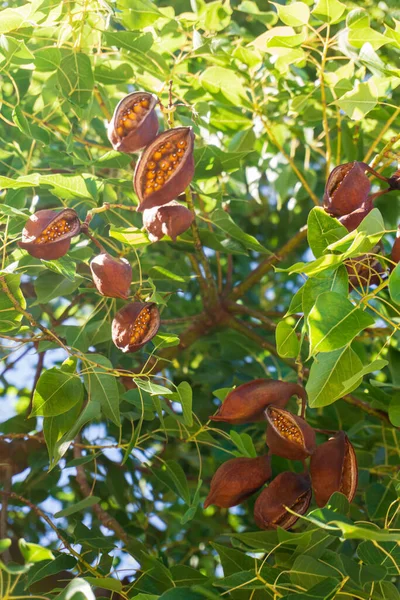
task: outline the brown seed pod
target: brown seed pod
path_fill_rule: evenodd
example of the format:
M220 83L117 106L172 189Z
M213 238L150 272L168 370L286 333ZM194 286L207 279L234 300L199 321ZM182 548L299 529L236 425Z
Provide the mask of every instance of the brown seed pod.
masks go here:
M316 446L314 429L302 418L294 415L288 411L272 406L268 406L265 412L268 423L266 436L269 449L272 454L293 460L303 460L309 456L314 452Z
M391 190L399 190L400 188L400 170L396 170L396 171L389 179L388 177L388 182Z
M347 260L345 264L349 277L349 281L350 289L357 288L357 287L368 288L372 285L379 285L382 280L382 275L386 272L376 257L370 254L365 254L348 260Z
M254 516L256 525L262 529L275 529L278 527L285 529L289 529L297 521L299 517L288 512L285 508L286 506L300 515L305 514L310 504L312 495L310 478L305 474L298 474L291 472L282 472L261 492L255 503L254 510Z
M115 258L105 252L103 252L90 261L90 267L94 283L97 289L103 296L119 298L125 299L129 296L130 286L132 279L132 270L129 262L125 259Z
M143 224L149 235L149 239L153 242L157 242L166 235L170 237L175 241L177 236L185 232L190 226L194 219L193 213L186 207L174 200L171 202L159 207L154 207L143 211Z
M240 424L265 420L264 410L268 405L272 405L284 408L293 395L300 397L304 403L307 401L306 393L303 387L297 384L276 380L257 379L241 385L231 391L226 397L217 414L209 417L212 420L226 422L233 424Z
M108 127L108 137L114 149L126 153L132 153L137 151L150 143L156 137L158 130L158 120L155 108L158 99L150 93L144 92L134 92L126 96L118 103Z
M340 216L347 215L359 208L366 202L370 189L371 185L369 180L365 173L368 166L364 163L356 161L340 165L334 169L330 174L326 185L323 200L323 204L326 211L334 216Z
M368 198L364 204L361 207L346 215L339 217L339 221L346 227L349 232L354 231L360 225L363 220L373 208L373 202L371 198Z
M80 231L80 222L77 213L72 209L67 208L60 211L48 209L39 211L34 214L28 219L22 232L22 239L19 243L19 246L27 251L30 255L40 259L51 260L57 259L65 255L69 249L72 237L78 235Z
M358 479L358 471L356 455L354 449L347 436L343 431L339 431L335 436L331 438L317 448L311 458L310 465L310 473L316 502L319 507L325 506L331 496L335 492L340 492L346 496L351 503L356 492Z
M140 202L138 209L139 213L152 207L163 205L178 197L189 186L194 174L194 157L193 153L194 143L194 135L191 127L179 127L162 132L144 151L136 167L134 178L134 188Z
M257 491L271 476L270 458L266 455L254 458L235 458L227 461L219 467L212 479L210 487L210 491L204 503L204 509L213 504L223 508L235 506L241 503L247 498Z
M160 326L160 315L156 304L152 303L148 303L134 302L127 305L117 312L112 323L112 340L117 347L125 353L132 353L137 351L155 336Z

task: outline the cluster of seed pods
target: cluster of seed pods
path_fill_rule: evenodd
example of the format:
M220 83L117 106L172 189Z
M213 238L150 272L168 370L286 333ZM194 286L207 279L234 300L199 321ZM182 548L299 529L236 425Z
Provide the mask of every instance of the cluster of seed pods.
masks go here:
M393 176L388 178L381 175L364 162L354 161L349 163L342 164L333 169L328 178L325 188L323 203L326 212L335 217L346 227L349 232L354 231L373 208L375 199L388 192L400 189L400 172L396 171ZM379 284L386 273L385 269L376 257L372 255L364 255L346 261L346 265L349 275L349 282L352 287L366 287ZM368 172L389 184L387 188L370 196L371 184L366 172ZM400 258L400 243L396 241L391 254L392 263L390 268L394 267L393 263L398 263ZM374 249L373 254L377 253Z
M222 464L213 476L204 506L214 505L224 508L236 506L261 489L272 476L271 459L272 455L303 462L304 471L300 473L286 471L279 474L261 491L254 505L254 520L261 529L290 528L308 509L314 492L315 501L319 507L325 506L333 492L342 492L351 502L356 492L358 473L356 454L347 436L342 430L338 432L326 442L317 447L315 431L303 417L296 416L284 408L293 395L301 398L304 412L307 398L304 388L297 384L276 380L259 379L241 385L229 393L216 415L209 419L230 423L248 423L267 420L266 441L269 450L268 454L253 458L234 458ZM306 459L310 459L309 471L306 467Z

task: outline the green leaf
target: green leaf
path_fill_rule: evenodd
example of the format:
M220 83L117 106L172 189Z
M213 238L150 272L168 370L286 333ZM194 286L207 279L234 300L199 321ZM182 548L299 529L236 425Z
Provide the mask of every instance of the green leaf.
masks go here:
M74 104L83 107L88 103L92 95L94 84L94 78L90 59L88 55L80 52L73 52L63 58L57 70L58 82L64 97Z
M312 364L306 388L309 400L310 407L313 408L329 405L358 387L362 380L360 375L355 384L347 388L344 383L362 371L363 367L361 361L355 352L349 346L332 352L319 354Z
M51 417L63 414L73 407L77 403L82 401L84 392L83 385L78 375L74 373L68 373L54 367L42 373L39 379L34 392L31 416L40 416Z
M193 396L192 389L188 382L183 381L178 384L177 391L179 398L176 399L176 401L180 402L182 406L184 419L186 425L190 427L193 425L192 402Z
M138 246L148 245L152 243L148 240L148 234L135 227L121 228L112 226L109 233L111 237L120 241L129 246L137 247Z
M153 38L150 32L143 34L136 31L104 31L102 34L105 44L128 50L134 52L138 52L145 53L149 51L153 44Z
M347 235L348 231L337 219L327 214L325 210L321 207L315 207L309 212L307 224L308 226L307 235L309 245L316 258L321 257L330 244L339 240Z
M379 49L383 45L391 43L391 38L384 35L368 26L367 27L357 26L350 29L348 36L348 40L351 45L357 48L362 48L366 42L367 43L370 44L374 50Z
M331 291L335 292L346 298L348 295L348 274L345 266L341 264L338 268L328 269L308 279L307 280L303 287L302 309L306 318L309 314L320 294Z
M236 73L232 70L217 66L212 66L204 70L200 77L200 82L204 89L213 95L217 95L222 94L229 102L235 106L245 106L248 104L248 100L245 88L241 80Z
M395 426L398 427L400 426L400 393L398 392L392 396L389 407L389 412L388 410L390 422Z
M70 582L59 595L56 596L54 600L95 600L95 597L89 584L84 579L77 577Z
M94 496L90 496L54 514L54 517L57 518L66 517L91 507L95 504L98 504L101 500L101 498Z
M378 91L373 81L370 80L363 83L358 83L355 89L344 94L336 103L351 119L358 121L362 119L377 105L378 99Z
M322 582L326 578L330 578L339 579L340 575L335 568L326 563L307 555L300 555L294 560L293 569L290 575L291 582L295 585L308 589Z
M45 417L43 420L43 432L48 450L51 465L54 466L58 461L58 459L62 457L58 455L57 444L61 439L74 425L77 421L82 407L82 402L75 404L69 411L56 417Z
M339 240L330 244L328 248L330 250L344 253L345 258L355 257L368 252L378 243L385 232L385 228L383 218L379 210L374 207L367 215L360 224L357 229L347 234Z
M389 291L391 299L397 304L400 304L400 263L398 263L395 268L390 275L389 280Z
M162 467L152 471L155 476L164 483L175 493L182 498L187 505L191 505L191 497L185 473L180 465L175 461L169 460L164 463Z
M7 33L20 28L26 21L29 15L30 9L30 5L23 5L17 8L7 8L0 12L0 33L2 34Z
M243 244L247 248L263 254L270 254L270 252L261 245L255 237L244 232L223 209L217 209L212 214L212 222L226 233Z
M316 260L309 263L305 263L303 262L297 263L286 269L278 268L274 268L278 272L289 272L290 274L295 273L302 273L311 277L327 269L340 265L343 260L344 259L340 256L332 254L327 254L316 259Z
M159 595L159 600L204 600L205 596L192 590L190 587L178 587L169 590L165 592L160 596Z
M96 199L97 194L95 181L92 176L55 174L53 175L42 175L40 178L40 185L50 186L54 195L66 200L71 200L77 198L87 199L90 198Z
M363 377L368 374L377 371L381 371L384 367L388 365L388 361L383 359L376 359L371 363L365 366L355 375L344 381L343 380L343 385L347 388L352 388L356 384L358 384L359 377Z
M153 24L163 15L158 9L154 2L150 0L137 0L133 3L129 0L118 0L118 8L122 10L122 21L128 28L133 29L140 30Z
M275 7L278 13L279 18L287 25L291 26L296 27L302 26L308 23L310 16L310 10L306 3L300 2L295 2L292 4L286 5L282 5L271 2Z
M95 354L89 354L84 362L84 367L85 371L84 378L84 382L89 398L89 402L94 400L100 404L102 409L103 414L119 427L120 425L119 400L118 386L113 372L113 366L109 359L101 355Z
M22 538L18 540L18 546L21 553L26 563L36 563L45 560L54 560L54 555L50 550L39 545L34 543L28 543Z
M298 355L300 348L300 341L297 336L295 329L285 321L280 321L277 326L275 333L276 341L277 351L280 356L284 358L294 358Z
M109 577L93 577L85 576L85 579L91 586L113 591L118 592L122 591L122 582L117 579Z
M356 335L362 330L367 327L372 326L375 322L374 318L353 304L346 298L336 292L329 291L319 295L314 306L310 312L308 319L310 342L310 356L320 352L329 352L339 349L351 342Z
M317 17L321 20L328 23L336 23L340 21L342 16L346 9L346 6L338 0L318 0L316 5L314 9L312 10L312 14Z
M233 442L238 449L241 455L245 457L251 458L255 458L257 455L252 439L249 434L243 433L239 434L232 429L229 434Z
M77 561L74 557L67 554L60 554L53 560L44 560L37 564L31 567L27 575L26 583L28 588L36 582L40 581L45 578L65 570L73 569L76 565Z
M37 298L37 303L41 303L45 304L54 298L67 297L71 295L79 286L83 279L82 277L78 276L73 280L67 278L62 275L58 275L48 271L38 276L34 284L35 291Z
M6 550L11 546L12 540L9 538L2 538L4 539L0 539L0 553L4 552Z
M0 287L0 332L7 332L19 329L23 316L21 313L16 310L12 301L5 292ZM7 276L0 275L0 277L4 277L5 282L11 295L20 306L24 309L26 308L26 301L20 289L20 275L5 275Z
M34 173L28 176L21 176L15 179L3 176L0 176L0 187L3 189L18 189L34 187L39 185L40 177L39 173ZM6 207L0 206L0 210L2 211Z

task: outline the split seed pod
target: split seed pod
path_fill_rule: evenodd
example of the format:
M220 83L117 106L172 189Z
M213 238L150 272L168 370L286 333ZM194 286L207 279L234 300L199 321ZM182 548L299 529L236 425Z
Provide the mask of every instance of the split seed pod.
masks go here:
M334 169L330 174L326 185L323 200L325 210L332 215L337 216L347 215L362 206L365 202L369 193L371 185L369 180L365 173L367 165L361 162L355 161L340 165Z
M112 340L117 347L125 353L132 353L137 351L155 336L160 326L160 315L156 304L135 302L128 304L118 311L113 320L112 325Z
M191 127L179 127L162 132L144 151L136 167L134 178L134 189L140 201L138 212L157 206L163 205L178 197L188 186L193 178L195 165L193 152L194 144L194 135Z
M307 398L304 388L298 384L286 382L279 380L272 380L258 379L246 383L239 386L230 392L225 399L217 414L209 417L212 420L226 422L233 424L240 424L265 420L264 412L266 407L272 405L284 408L292 396L296 395L306 402Z
M281 457L293 460L303 460L309 456L314 452L316 445L314 429L302 418L294 415L288 411L270 405L265 412L268 421L267 432L267 443L271 453Z
M204 503L204 509L213 504L223 508L227 508L238 505L262 487L271 476L270 458L266 455L254 458L235 458L227 461L219 467L212 479L210 487L210 491Z
M131 266L127 260L123 258L115 258L104 251L90 261L90 267L94 283L97 289L103 296L126 299L129 296L130 286L132 279L132 270Z
M158 130L158 120L155 108L158 99L150 93L142 92L135 92L126 96L118 103L108 127L108 137L114 149L122 152L131 153L135 152L147 145L156 137Z
M171 202L159 207L154 207L143 211L143 224L149 235L149 239L153 242L157 242L166 235L170 237L175 241L177 236L185 232L190 226L194 219L193 213L186 207L174 200Z
M319 446L311 457L310 466L310 473L316 502L319 507L325 506L331 496L335 492L340 492L346 496L350 503L356 493L358 478L358 471L356 455L354 449L347 436L343 431L339 431L335 436L331 438L326 442Z
M80 231L80 222L77 213L72 209L67 208L60 211L48 209L38 211L28 219L22 232L22 239L19 246L27 251L30 255L40 259L51 260L57 259L65 255L69 249L72 237L78 235Z
M345 264L349 277L350 289L359 287L368 288L372 285L379 285L381 282L381 277L385 271L376 257L370 254L366 254L347 260Z
M254 516L256 525L262 529L275 529L278 527L285 529L289 529L297 521L299 517L288 512L285 508L286 506L300 515L305 514L310 504L312 495L310 478L305 474L298 474L291 472L282 472L261 492L255 503L254 510Z
M363 220L373 208L373 202L371 198L368 198L364 204L359 208L346 215L339 217L339 220L347 229L350 232L354 231L360 225Z

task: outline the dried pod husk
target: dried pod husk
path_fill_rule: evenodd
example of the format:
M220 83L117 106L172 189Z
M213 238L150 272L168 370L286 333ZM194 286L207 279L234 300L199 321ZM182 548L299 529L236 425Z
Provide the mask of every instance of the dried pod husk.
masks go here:
M281 457L293 460L304 460L314 452L316 445L314 429L302 418L294 415L288 411L270 405L265 412L268 423L266 436L269 449L271 453Z
M155 109L158 99L152 94L145 92L134 92L126 96L118 103L108 127L108 137L114 149L126 153L133 153L146 146L156 137L159 125L157 115Z
M365 254L348 260L347 260L345 264L349 277L349 281L350 289L359 287L364 288L368 288L373 285L379 285L382 281L382 277L385 273L385 270L377 258L371 254Z
M373 208L373 202L371 198L368 198L366 202L359 208L348 214L341 217L339 217L339 221L346 227L349 232L354 231L360 225L363 220Z
M340 492L346 496L351 503L356 492L358 479L358 471L356 455L354 449L347 436L343 431L339 431L335 436L331 438L316 449L310 460L310 473L316 502L319 507L325 506L331 496L335 492Z
M165 236L163 235L168 235L171 239L175 241L177 236L185 232L190 226L194 219L193 213L186 207L174 200L171 202L159 207L154 207L143 211L143 224L149 235L149 239L153 242L157 242Z
M270 456L265 455L254 458L235 458L227 461L219 467L212 479L210 487L210 491L204 503L204 509L213 504L223 508L227 508L238 505L262 487L271 476Z
M193 178L195 165L193 152L194 146L194 135L191 127L178 127L164 132L157 137L152 142L144 151L136 167L134 178L134 189L140 201L138 211L141 212L152 207L167 204L172 200L178 197L188 186Z
M334 169L330 174L326 185L323 200L323 204L326 211L334 216L340 216L347 215L359 208L366 202L370 189L371 185L365 171L368 166L364 163L356 161L340 165Z
M303 387L298 384L276 380L257 379L238 386L228 394L216 415L210 416L210 420L226 422L233 424L240 424L265 420L264 410L269 405L281 407L285 407L291 397L295 395L301 398L305 404L307 398L306 393Z
M131 266L127 260L123 258L115 258L105 252L102 252L90 261L90 267L94 283L99 293L105 296L125 299L129 296L130 286L132 279L132 270Z
M28 219L22 232L22 239L19 243L19 246L27 251L32 257L48 260L52 260L57 259L65 255L69 249L72 237L79 234L81 225L77 213L72 209L67 208L60 211L48 209L38 211Z
M293 526L299 517L288 512L285 507L286 506L300 515L305 514L310 504L312 496L311 484L310 479L307 474L299 474L291 472L282 472L261 492L255 503L254 510L254 516L257 526L263 529L276 529L278 526L284 529L288 529Z
M391 258L393 262L398 263L400 262L400 229L399 227L395 241L392 248L391 254Z
M132 353L137 351L155 336L160 326L160 315L156 304L152 303L146 303L136 302L128 304L118 311L113 320L112 325L112 340L117 347L125 353Z

